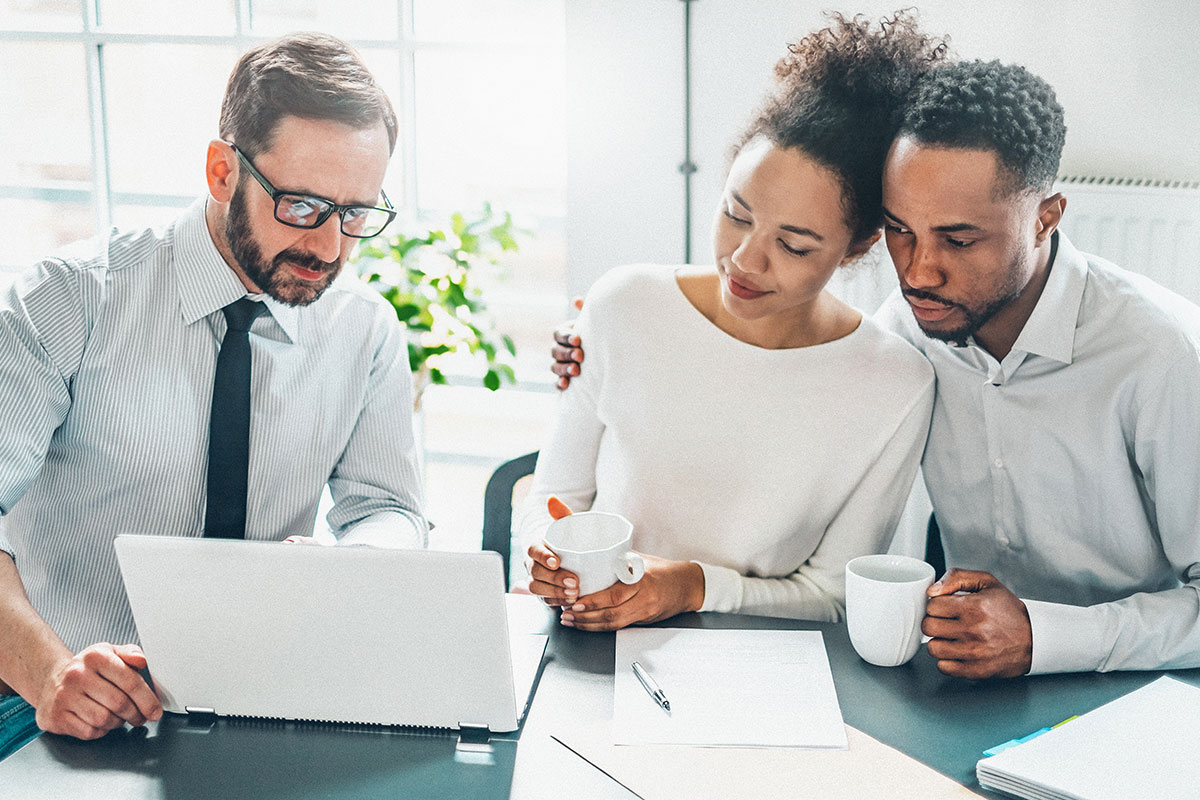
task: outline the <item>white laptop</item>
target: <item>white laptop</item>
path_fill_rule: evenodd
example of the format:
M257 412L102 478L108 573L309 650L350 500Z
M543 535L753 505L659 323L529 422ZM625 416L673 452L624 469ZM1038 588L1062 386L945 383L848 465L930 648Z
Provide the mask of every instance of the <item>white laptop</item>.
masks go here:
M463 553L318 546L196 538L120 535L115 540L116 554L156 692L168 712L447 728L503 732L515 730L526 711L547 637L521 633L510 639L500 556L490 552Z

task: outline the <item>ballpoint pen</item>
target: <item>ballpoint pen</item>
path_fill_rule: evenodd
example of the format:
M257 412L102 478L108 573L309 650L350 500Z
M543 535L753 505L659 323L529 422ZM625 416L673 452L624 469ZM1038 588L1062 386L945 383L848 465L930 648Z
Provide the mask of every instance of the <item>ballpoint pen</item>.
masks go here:
M655 702L661 706L665 711L670 712L670 704L663 691L640 663L634 660L631 666L636 677Z

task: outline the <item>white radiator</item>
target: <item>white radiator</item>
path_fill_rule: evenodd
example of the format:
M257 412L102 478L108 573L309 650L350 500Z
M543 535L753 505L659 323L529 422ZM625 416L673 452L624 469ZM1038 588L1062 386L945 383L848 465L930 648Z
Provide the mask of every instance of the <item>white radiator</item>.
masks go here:
M1066 212L1060 226L1078 249L1101 256L1124 268L1143 274L1200 305L1200 182L1154 181L1093 177L1061 177L1055 188L1067 198Z

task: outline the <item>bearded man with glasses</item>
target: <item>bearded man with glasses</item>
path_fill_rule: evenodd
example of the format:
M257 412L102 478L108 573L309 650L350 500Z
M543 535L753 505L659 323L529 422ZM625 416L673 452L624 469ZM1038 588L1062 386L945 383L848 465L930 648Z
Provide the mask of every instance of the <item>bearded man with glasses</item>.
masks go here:
M340 39L301 33L247 51L233 71L222 107L219 134L207 147L207 193L165 229L111 234L33 266L0 299L0 759L43 729L90 740L116 727L158 718L162 707L138 672L147 666L121 584L112 543L116 533L310 541L321 491L328 484L335 502L327 520L339 544L422 548L428 540L411 425L411 383L405 334L387 303L358 281L335 281L358 240L380 233L396 215L381 186L398 131L393 108L357 54Z

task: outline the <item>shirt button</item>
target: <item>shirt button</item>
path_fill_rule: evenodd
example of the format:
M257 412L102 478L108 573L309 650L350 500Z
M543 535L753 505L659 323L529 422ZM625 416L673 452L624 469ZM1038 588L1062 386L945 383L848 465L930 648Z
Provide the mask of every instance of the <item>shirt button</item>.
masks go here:
M996 469L1002 469L1004 465L1003 460L999 458L996 458L993 463Z

